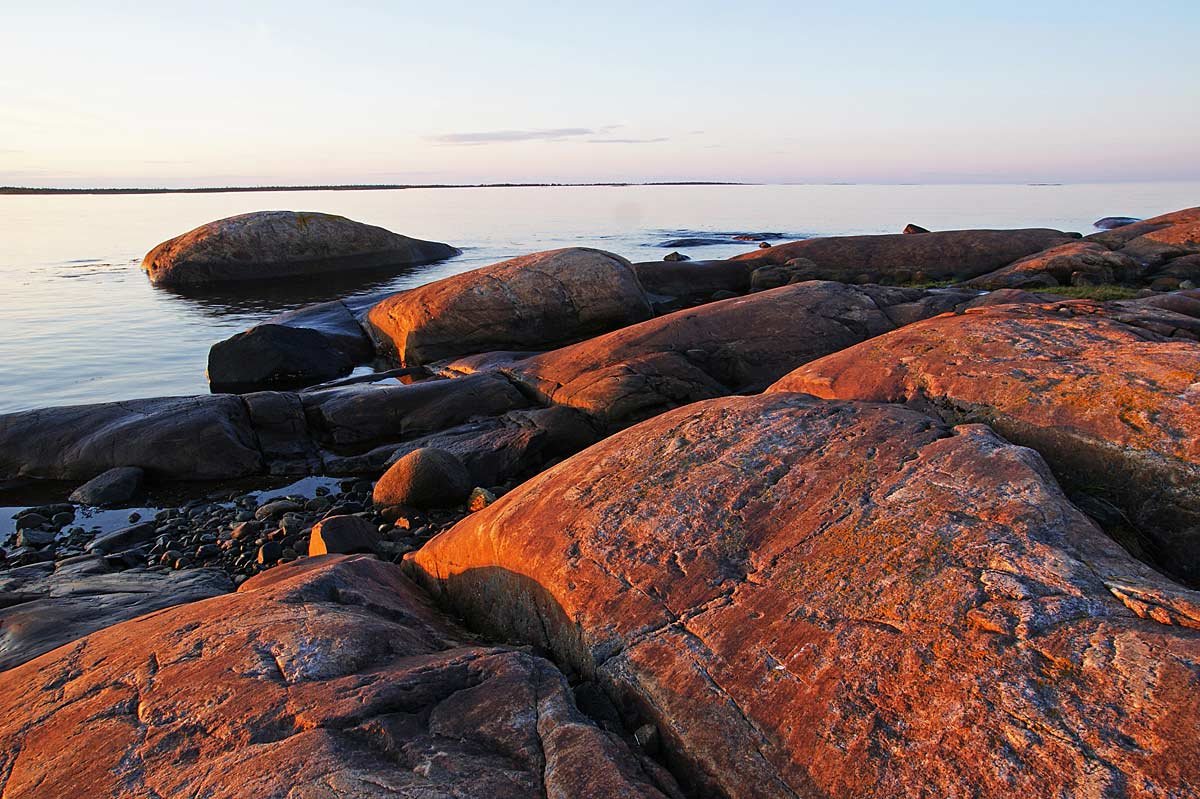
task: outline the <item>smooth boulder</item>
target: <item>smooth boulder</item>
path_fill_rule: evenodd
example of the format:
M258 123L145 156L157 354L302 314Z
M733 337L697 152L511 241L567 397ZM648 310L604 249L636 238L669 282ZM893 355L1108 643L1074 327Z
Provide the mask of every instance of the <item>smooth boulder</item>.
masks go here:
M1010 441L1034 448L1045 457L1069 489L1110 510L1099 517L1134 552L1191 584L1200 584L1200 358L1200 301L1177 296L1171 310L1140 301L1106 304L1085 301L995 306L927 320L809 363L777 382L771 391L804 392L827 398L905 403L953 421L985 421Z
M376 527L363 517L351 515L337 515L323 518L314 525L310 534L307 555L312 556L331 554L373 553L378 550L379 538Z
M809 279L835 280L850 283L900 283L949 280L960 281L988 273L1026 256L1078 238L1064 232L1050 229L940 231L920 234L893 234L816 238L779 245L770 249L738 256L738 261L756 261L765 264L784 264L796 258L806 258L816 266L805 276Z
M405 505L421 508L458 506L464 503L473 487L470 474L458 456L446 450L429 447L423 447L407 453L394 462L374 486L373 501L378 508Z
M898 406L823 401L797 393L717 399L681 409L614 436L540 475L406 557L414 574L480 630L541 646L606 689L632 722L655 724L667 760L700 796L755 797L969 796L983 798L1084 796L1183 796L1200 781L1200 594L1180 588L1129 556L1067 501L1036 452L1006 443L983 425L956 427Z
M545 349L645 320L651 316L650 306L631 264L622 257L595 249L569 248L528 255L440 280L389 298L372 307L365 320L378 349L408 367L469 354L499 350Z
M1000 269L967 281L965 286L987 290L1014 288L1035 289L1041 287L1092 284L1133 283L1141 277L1143 269L1133 258L1118 252L1112 252L1096 242L1073 241L1027 257Z
M461 253L450 245L406 237L376 226L325 213L288 211L259 211L216 220L160 244L147 254L141 264L153 284L171 286L192 286L226 282L304 277L349 270L416 265L442 260Z
M601 730L576 708L565 678L551 663L528 652L478 643L431 607L397 567L368 557L325 556L282 566L248 580L237 592L142 617L93 634L6 673L0 688L0 781L6 796L42 799L69 797L158 797L354 799L387 796L421 799L609 796L649 799L680 796L670 777L616 734Z

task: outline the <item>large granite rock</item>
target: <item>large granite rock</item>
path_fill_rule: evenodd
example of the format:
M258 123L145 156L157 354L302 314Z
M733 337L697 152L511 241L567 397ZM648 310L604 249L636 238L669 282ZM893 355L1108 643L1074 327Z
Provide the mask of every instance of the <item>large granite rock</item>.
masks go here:
M717 302L663 316L554 351L520 360L504 370L547 403L576 408L590 415L603 429L614 429L684 404L727 394L758 391L799 365L917 319L952 309L975 296L969 292L942 292L813 281Z
M729 260L677 261L675 262L658 261L633 264L639 281L657 308L675 310L679 308L705 303L711 300L713 294L724 291L745 295L750 289L750 276L754 266L743 261Z
M953 428L903 407L821 401L801 394L717 399L674 411L614 436L524 484L407 557L415 574L480 629L540 645L606 688L632 723L655 723L669 761L702 797L928 797L1186 796L1200 780L1200 594L1179 588L1129 556L1068 502L1038 456L977 425Z
M1143 269L1133 258L1118 252L1112 252L1096 242L1073 241L1027 257L1000 269L967 281L965 285L974 288L990 290L1008 288L1032 288L1087 284L1133 283L1141 277Z
M954 421L984 421L1011 441L1039 450L1072 492L1087 496L1086 505L1134 551L1188 582L1200 582L1200 383L1200 319L1185 314L1189 307L1200 316L1200 303L1193 297L1107 304L1082 301L992 307L924 321L810 363L782 379L771 390L805 392L829 398L902 402ZM1169 303L1175 310L1154 306Z
M806 277L854 283L906 283L912 281L966 280L995 270L1026 256L1071 241L1079 236L1048 229L1016 229L1012 230L970 230L933 232L917 235L895 234L816 238L781 245L740 256L736 260L779 265L800 257L811 261L817 266Z
M400 574L400 567L368 558L327 556L273 569L246 582L236 593L143 617L94 634L6 673L0 688L0 791L27 799L71 797L202 796L217 799L248 797L311 799L394 796L425 799L607 796L652 799L679 795L669 776L616 735L599 729L576 709L564 677L547 661L524 651L479 644L436 612Z
M235 478L260 472L264 465L244 404L237 397L213 395L190 397L170 397L41 409L0 415L0 478L31 477L86 480L115 467L134 466L142 468L149 477L192 480Z
M287 211L259 211L214 221L155 246L143 259L142 266L154 284L190 286L221 282L300 277L347 270L423 264L459 255L460 251L448 245L401 236L383 228L324 213Z
M157 610L222 594L234 590L227 575L215 569L197 569L163 573L140 570L113 571L99 557L81 556L58 563L40 563L0 572L0 670L13 668L49 651L96 631Z
M380 302L369 313L366 321L379 350L393 355L402 365L411 366L468 354L498 350L538 349L569 342L648 319L652 311L630 263L617 255L587 248L569 248L524 256L431 283Z
M1152 267L1160 267L1175 258L1200 253L1200 206L1173 212L1087 236L1086 241L1094 242L1133 258L1142 264Z

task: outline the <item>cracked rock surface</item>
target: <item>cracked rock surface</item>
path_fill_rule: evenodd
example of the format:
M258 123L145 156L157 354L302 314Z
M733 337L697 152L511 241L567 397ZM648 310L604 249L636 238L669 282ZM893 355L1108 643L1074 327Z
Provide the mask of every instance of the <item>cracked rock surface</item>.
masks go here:
M6 673L0 687L0 793L6 797L273 797L299 799L346 797L486 797L490 799L597 796L655 799L680 795L670 777L615 734L599 729L576 709L564 676L550 663L523 650L479 644L433 609L396 566L362 556L324 556L281 567L247 581L236 593L156 613L97 632Z
M628 715L657 724L669 762L703 795L739 797L965 796L1181 796L1200 781L1200 595L1174 584L1127 554L1066 499L1036 452L1007 443L981 424L955 427L903 407L820 400L804 394L780 393L712 400L668 413L613 436L543 473L407 557L411 570L483 631L541 645L604 686Z

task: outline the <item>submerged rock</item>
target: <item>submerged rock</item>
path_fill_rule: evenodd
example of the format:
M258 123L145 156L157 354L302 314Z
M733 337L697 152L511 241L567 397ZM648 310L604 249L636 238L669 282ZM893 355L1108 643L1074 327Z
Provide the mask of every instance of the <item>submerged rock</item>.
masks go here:
M753 797L976 796L1184 795L1200 778L1200 594L1180 588L1128 556L1067 501L1036 452L1008 444L980 424L954 428L904 407L824 401L796 393L717 399L677 410L612 437L528 482L407 557L415 575L479 629L546 648L608 692L631 725L653 724L666 760L703 796Z
M459 255L460 250L445 244L414 239L339 216L315 212L259 211L214 221L158 245L146 255L141 265L153 283L163 285L198 285L221 282L301 277L335 271L423 264Z
M395 357L402 365L412 366L464 355L497 350L537 349L570 342L650 318L651 309L630 263L619 256L593 249L569 248L528 255L440 280L382 301L370 310L366 321L379 350Z
M494 798L601 796L659 799L680 796L671 778L617 735L599 729L576 709L565 679L548 661L523 651L479 644L434 610L394 566L368 558L327 556L281 567L247 581L235 593L153 614L104 630L5 674L0 690L0 768L7 794L27 798L161 796L250 797L485 797Z

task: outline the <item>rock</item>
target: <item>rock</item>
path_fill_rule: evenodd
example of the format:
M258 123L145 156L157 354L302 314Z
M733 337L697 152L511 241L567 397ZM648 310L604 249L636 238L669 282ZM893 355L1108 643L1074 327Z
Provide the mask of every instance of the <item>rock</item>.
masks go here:
M773 246L770 242L763 241L758 244L758 249L767 249Z
M1021 258L1077 238L1056 230L1042 229L1020 229L1016 230L982 230L940 231L917 235L894 234L817 238L780 245L770 250L738 256L739 261L758 261L758 265L783 264L795 258L805 258L815 263L819 269L807 277L854 283L907 283L916 281L916 273L921 272L925 281L965 280L996 270Z
M480 645L434 610L394 565L366 558L323 557L284 566L245 581L237 592L150 615L91 635L38 661L8 672L0 689L0 768L8 795L28 798L157 796L235 799L242 797L486 797L493 799L596 796L653 799L682 796L667 773L615 735L599 730L574 706L565 678L550 662L524 651Z
M1110 217L1104 217L1094 222L1093 226L1098 229L1103 230L1109 230L1143 221L1138 218L1123 216L1112 216Z
M392 354L403 366L415 366L447 358L495 350L537 349L573 341L644 320L651 315L649 304L630 263L619 256L593 249L569 248L525 256L434 282L384 300L369 310L366 323L380 351Z
M460 250L445 244L414 239L339 216L314 212L260 211L214 221L158 245L146 255L141 265L153 283L160 285L191 286L222 282L300 277L357 269L409 266L441 260L460 254Z
M1200 254L1200 206L1173 212L1087 236L1084 240L1097 243L1135 259L1138 263L1157 268L1179 257Z
M902 234L922 234L931 232L930 230L912 223L908 223L902 231Z
M270 501L257 508L254 516L256 521L261 521L277 519L287 513L293 513L301 511L304 509L302 504L294 500L284 498Z
M209 352L207 375L214 392L239 393L273 387L286 388L302 387L330 380L348 374L355 364L324 335L314 330L264 323L214 345Z
M600 430L611 431L686 403L728 394L759 391L800 364L895 328L898 324L950 310L975 296L968 292L929 292L919 289L854 286L815 280L683 310L519 362L509 369L509 375L548 404L568 406L586 413Z
M18 516L16 520L16 527L18 530L39 528L49 524L49 519L44 515L35 511Z
M676 251L674 251L664 256L662 260L668 262L679 262L692 260L689 256L680 253Z
M71 501L84 505L103 507L119 505L127 502L135 496L141 489L144 473L142 469L137 467L117 467L106 471L76 489L70 496Z
M472 490L467 502L467 509L471 512L477 512L487 507L496 501L496 497L494 493L485 488L477 487Z
M57 571L50 562L0 573L0 670L11 669L72 641L120 622L164 608L218 595L233 589L228 577L219 571L206 569L175 573L162 573L139 570L112 571L100 557L83 557L59 564ZM10 681L12 672L7 672L5 678ZM99 795L89 791L79 795Z
M157 531L157 524L154 520L137 523L97 536L92 542L89 548L91 552L102 554L116 552L147 542L154 538Z
M764 266L756 269L751 273L750 290L754 292L776 288L810 279L810 275L814 274L817 270L816 265L807 259L797 258L784 264Z
M1098 243L1077 241L1054 247L1019 260L1012 264L966 282L966 286L981 289L1026 288L1051 287L1061 285L1079 285L1089 280L1093 284L1130 283L1137 281L1144 270L1135 260L1124 254L1109 251Z
M407 505L418 508L445 507L460 505L466 501L472 488L471 477L461 460L451 452L433 448L421 448L408 453L396 461L385 473L374 487L372 498L376 507Z
M1138 301L1110 304L1077 301L1040 305L1004 305L926 320L815 361L782 378L771 390L805 392L821 397L903 403L957 421L985 421L1008 440L1035 449L1044 456L1068 490L1095 495L1122 509L1134 529L1114 532L1131 551L1191 584L1200 583L1200 417L1194 397L1200 366L1200 319ZM1200 301L1181 296L1166 300L1182 312L1190 303L1200 316Z
M308 555L368 553L377 551L379 539L375 526L362 517L350 515L326 517L313 526L309 539Z
M406 557L415 575L479 630L542 647L613 696L630 726L655 725L666 760L703 796L749 797L976 796L1186 795L1200 779L1200 595L1177 586L1127 555L1069 503L1036 453L1007 443L979 424L955 428L900 406L827 402L796 393L717 399L677 410L608 439L524 484Z
M346 355L354 363L363 363L370 360L373 355L373 347L358 318L359 314L348 305L349 301L336 300L307 306L271 317L265 323L315 331L324 336L328 342Z
M256 562L260 565L268 565L273 564L279 560L282 555L282 547L277 541L266 541L259 547L256 558Z
M56 533L51 531L32 529L22 529L17 534L16 541L17 547L41 548L54 543L57 537Z
M73 480L88 479L115 467L138 466L149 476L183 480L231 479L260 472L264 466L244 404L235 396L213 395L190 397L170 397L40 409L0 415L0 478L33 477Z
M639 263L633 265L639 281L649 295L656 308L671 310L708 302L715 292L728 291L738 295L747 293L750 288L750 277L753 265L738 261L718 261L657 262Z

